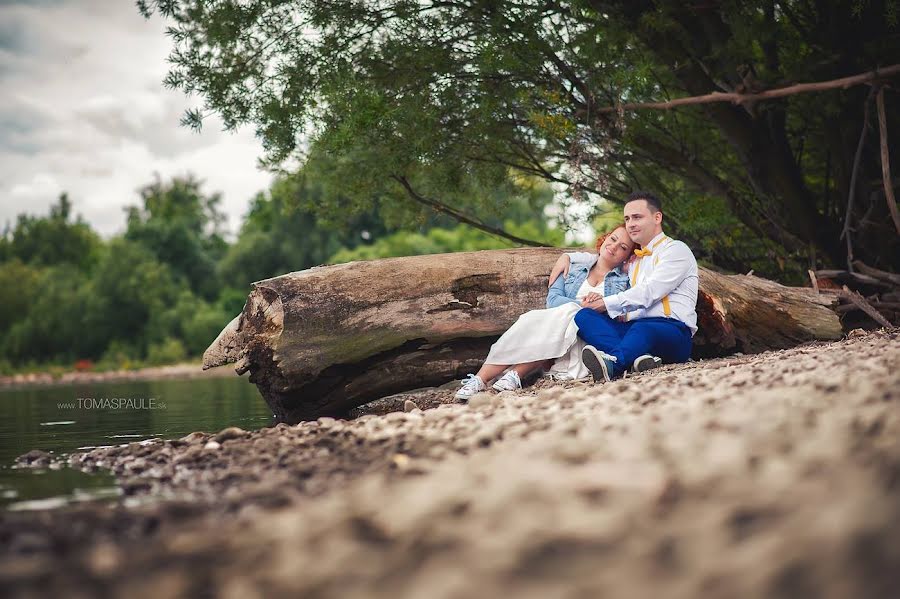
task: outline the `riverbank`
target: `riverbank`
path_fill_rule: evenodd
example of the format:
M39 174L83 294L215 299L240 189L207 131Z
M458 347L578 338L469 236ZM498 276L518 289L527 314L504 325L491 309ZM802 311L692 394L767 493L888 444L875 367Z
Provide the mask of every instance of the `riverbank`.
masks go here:
M34 386L65 385L69 384L126 381L194 378L199 377L213 377L236 376L233 366L228 365L203 371L202 363L198 361L161 366L146 367L134 369L122 369L103 371L95 371L37 372L0 376L0 390L11 388L22 388Z
M605 385L541 383L517 393L479 394L467 405L453 404L452 389L423 390L374 403L350 421L328 419L249 432L235 429L72 454L68 462L83 469L111 469L124 493L115 504L84 504L60 510L0 513L0 583L10 596L81 592L153 597L202 595L388 597L554 596L703 597L765 596L886 597L900 585L900 331L865 333L840 342L811 344L788 350L671 366ZM50 457L32 452L22 462L46 466Z

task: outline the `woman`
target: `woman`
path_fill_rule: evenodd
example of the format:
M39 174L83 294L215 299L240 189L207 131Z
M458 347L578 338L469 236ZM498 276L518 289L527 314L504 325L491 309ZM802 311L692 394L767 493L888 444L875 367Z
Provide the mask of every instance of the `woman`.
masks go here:
M456 394L457 398L466 400L476 393L486 388L486 383L508 370L492 387L498 391L521 389L521 379L536 369L549 366L551 360L555 360L550 369L551 374L563 379L578 379L589 375L580 358L583 342L578 339L574 316L583 307L591 307L598 298L628 289L629 283L623 264L632 256L635 246L628 236L624 226L620 226L596 241L597 254L581 253L563 254L551 271L546 309L529 311L521 316L492 346L485 363L475 375L469 374Z

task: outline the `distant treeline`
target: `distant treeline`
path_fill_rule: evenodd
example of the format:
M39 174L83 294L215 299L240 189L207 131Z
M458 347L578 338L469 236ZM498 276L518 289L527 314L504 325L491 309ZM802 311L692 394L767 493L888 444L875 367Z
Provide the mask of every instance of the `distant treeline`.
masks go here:
M323 218L314 211L319 190L308 182L282 178L253 198L235 240L229 243L224 233L219 194L205 194L199 181L190 176L165 182L157 180L140 190L140 202L126 209L125 232L105 240L79 216L75 217L71 200L63 193L47 215L20 214L0 237L0 373L54 367L112 368L169 363L199 356L227 322L242 309L251 282L320 264L392 256L509 247L510 243L449 220L422 218L411 227L409 222L386 223L374 203L370 211L347 213L343 219ZM503 219L494 219L495 225L520 236L560 246L564 238L561 229L548 229L542 212L551 197L548 190L505 198Z

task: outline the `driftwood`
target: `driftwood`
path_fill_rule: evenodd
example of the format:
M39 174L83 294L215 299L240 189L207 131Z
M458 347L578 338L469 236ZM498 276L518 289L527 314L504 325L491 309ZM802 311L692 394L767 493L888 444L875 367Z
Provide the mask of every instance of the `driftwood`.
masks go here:
M867 285L885 288L890 288L891 285L875 277L859 272L853 272L845 270L832 269L822 270L813 271L818 280L827 279L835 279L848 280L859 285Z
M895 287L900 288L900 275L884 271L867 265L861 261L856 260L853 264L860 272L864 274L885 282Z
M880 325L884 327L891 328L892 324L859 293L851 290L845 284L843 287L844 297L857 307L868 315Z
M527 310L544 307L549 270L559 254L559 249L532 248L396 258L314 268L256 282L242 313L221 333L204 355L204 369L234 362L238 373L250 371L250 381L255 383L278 419L289 422L340 414L369 401L408 389L442 384L476 370L499 335ZM838 301L833 295L818 295L811 289L785 287L765 279L743 275L726 276L701 268L698 307L699 330L695 338L695 354L705 356L788 347L811 340L840 338L842 330L837 314L829 307Z
M835 311L842 315L857 311L862 312L879 325L885 327L892 327L895 322L900 325L900 275L884 271L867 265L856 259L851 265L859 272L836 270L821 270L814 273L810 271L811 276L815 276L820 288L824 282L827 288L820 290L837 296L841 304L835 307ZM869 289L868 296L850 289L846 284L838 286L834 280L848 281L859 289Z

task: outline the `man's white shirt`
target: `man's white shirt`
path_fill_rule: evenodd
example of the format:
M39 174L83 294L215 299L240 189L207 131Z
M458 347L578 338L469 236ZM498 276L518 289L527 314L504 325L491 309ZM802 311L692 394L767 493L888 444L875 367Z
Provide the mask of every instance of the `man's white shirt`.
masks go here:
M644 247L652 252L640 258L632 264L630 271L632 286L628 290L604 297L607 313L612 319L625 314L628 321L649 317L670 317L679 320L689 327L693 336L697 329L696 305L699 285L698 268L693 254L685 243L667 237L664 233L659 233ZM583 252L568 253L571 262L585 259L593 254ZM667 298L670 315L665 314L663 298Z

